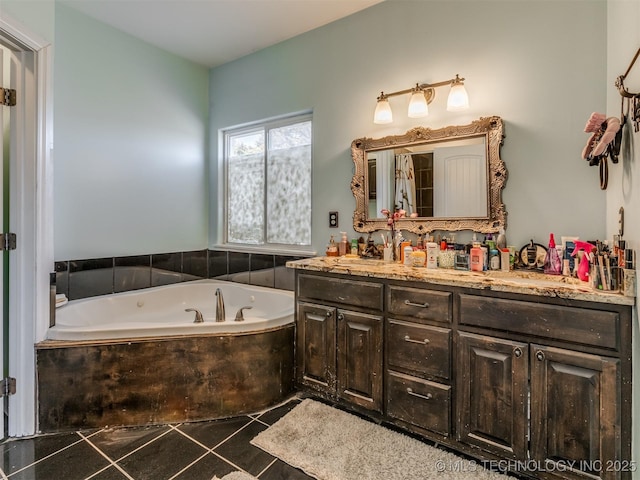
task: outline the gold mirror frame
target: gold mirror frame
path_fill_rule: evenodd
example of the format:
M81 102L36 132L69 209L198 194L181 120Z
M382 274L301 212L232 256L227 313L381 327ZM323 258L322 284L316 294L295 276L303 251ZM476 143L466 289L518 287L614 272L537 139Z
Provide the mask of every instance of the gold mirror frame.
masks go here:
M396 228L418 234L436 231L452 231L469 230L480 233L493 233L506 226L507 211L502 201L502 193L508 174L506 167L500 156L500 148L503 142L503 120L497 116L480 118L465 126L449 126L439 129L416 127L401 135L389 136L377 139L363 138L354 140L350 146L355 169L351 184L351 188L356 204L353 219L354 231L366 233L388 229L387 219L383 218L369 219L367 201L367 163L366 152L392 148L484 135L486 139L488 167L488 217L478 218L439 218L427 217L405 218L398 220Z

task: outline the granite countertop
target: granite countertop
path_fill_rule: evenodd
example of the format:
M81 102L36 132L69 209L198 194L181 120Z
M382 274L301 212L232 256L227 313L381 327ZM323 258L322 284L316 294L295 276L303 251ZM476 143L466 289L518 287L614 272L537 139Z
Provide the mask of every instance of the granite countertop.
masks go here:
M286 262L287 267L296 269L384 279L425 282L432 284L491 290L492 291L544 296L623 305L635 305L635 299L616 292L606 292L590 288L589 284L575 278L545 274L530 270L525 270L476 272L451 269L430 269L406 266L399 263L385 263L379 260L342 257L316 257Z

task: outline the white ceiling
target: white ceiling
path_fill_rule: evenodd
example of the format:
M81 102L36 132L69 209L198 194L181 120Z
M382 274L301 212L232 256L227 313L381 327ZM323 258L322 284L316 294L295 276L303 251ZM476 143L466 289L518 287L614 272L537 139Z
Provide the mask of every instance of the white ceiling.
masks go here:
M205 66L212 67L225 63L321 26L371 6L384 0L62 0L63 3L83 13L156 46Z

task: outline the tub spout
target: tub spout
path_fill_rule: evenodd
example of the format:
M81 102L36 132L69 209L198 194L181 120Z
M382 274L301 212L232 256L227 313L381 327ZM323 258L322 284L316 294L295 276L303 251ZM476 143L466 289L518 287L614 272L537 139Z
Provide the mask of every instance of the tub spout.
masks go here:
M185 309L185 312L195 312L195 318L194 323L200 323L204 322L204 319L202 313L198 310L193 308L192 308Z
M244 306L239 309L235 317L235 321L237 322L244 321L243 310L254 308L251 306Z
M221 289L217 287L215 294L217 298L216 305L216 322L225 322L225 312L224 301Z

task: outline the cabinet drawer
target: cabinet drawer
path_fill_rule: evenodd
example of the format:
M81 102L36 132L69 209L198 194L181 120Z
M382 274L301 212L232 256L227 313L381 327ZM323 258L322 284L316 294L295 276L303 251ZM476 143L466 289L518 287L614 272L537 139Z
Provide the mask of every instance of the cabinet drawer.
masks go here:
M462 294L460 298L460 323L467 325L492 328L541 337L550 338L617 350L619 349L618 339L620 338L620 317L618 313L610 311L593 310L584 308L550 305L523 301L482 297Z
M389 368L396 368L413 372L420 375L430 375L449 380L451 368L450 360L451 342L451 330L443 328L412 323L390 319L387 323L387 355Z
M304 274L298 274L298 296L306 298L331 302L383 311L383 285L378 283L347 279L334 278Z
M390 285L388 291L388 309L391 314L398 315L408 316L414 319L427 319L445 322L451 322L451 293L438 291Z
M387 397L386 408L389 416L417 426L426 429L448 436L451 432L450 419L451 387L390 371L387 376Z

